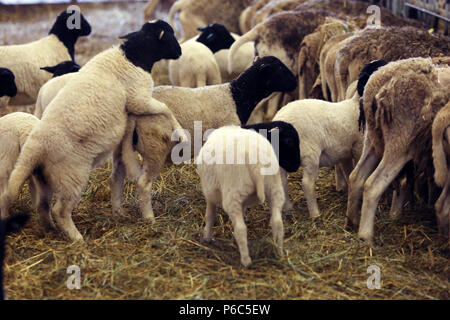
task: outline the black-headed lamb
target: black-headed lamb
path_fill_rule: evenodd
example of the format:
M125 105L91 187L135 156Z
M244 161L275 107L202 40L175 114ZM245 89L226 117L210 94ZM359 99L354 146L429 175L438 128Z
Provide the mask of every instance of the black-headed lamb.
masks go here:
M17 93L17 87L15 83L15 77L13 73L10 69L4 68L0 68L0 107L1 105L5 105L8 103L5 101L1 101L7 99L14 97Z
M0 219L0 301L5 300L6 296L4 291L3 276L4 278L3 270L3 266L5 258L5 254L6 248L5 249L6 241L6 237L11 234L20 231L25 225L29 218L29 216L25 214L17 214L5 220Z
M435 66L431 59L417 58L413 58L390 63L380 69L370 77L365 89L362 104L361 123L365 123L365 133L363 153L355 168L350 175L347 211L347 225L352 226L359 226L358 236L369 243L373 243L375 213L379 200L386 189L397 177L407 163L413 160L420 165L416 167L426 169L431 167L431 128L433 119L436 114L450 99L450 68ZM362 198L363 202L360 219L359 212ZM420 172L415 173L419 176Z
M207 205L205 216L206 222L204 233L204 238L207 242L212 240L212 229L215 219L217 206L221 205L232 221L235 238L239 248L242 264L247 267L251 264L247 241L247 229L244 219L246 207L260 203L264 203L267 196L270 203L271 211L271 222L273 237L279 256L283 255L284 231L282 217L282 211L285 201L285 195L280 172L280 167L274 149L269 141L253 130L243 129L237 126L228 126L215 130L209 137L196 158L197 169L200 179L203 192Z
M8 199L10 203L16 199L21 185L35 171L41 172L39 184L50 189L55 199L55 203L51 208L51 214L57 226L72 241L83 240L82 236L74 224L71 217L72 211L79 201L92 169L100 164L119 146L125 132L128 114L140 115L163 114L176 129L181 127L166 105L153 98L153 81L150 73L154 63L162 59L177 59L181 54L181 49L170 26L162 20L144 24L140 30L126 35L122 44L111 48L92 58L63 88L48 106L41 120L29 135L9 180L8 187Z
M40 87L51 78L50 74L40 69L43 67L52 66L64 61L70 60L74 60L74 47L76 42L79 37L89 35L91 31L91 26L80 12L80 28L69 28L72 15L78 13L70 13L63 11L57 18L49 33L49 35L41 39L27 44L0 46L1 66L9 69L15 74L15 80L18 91L16 96L8 101L3 101L4 107L8 104L15 105L31 104L35 103Z
M137 117L136 122L136 129L129 127L123 141L123 153L114 153L113 169L111 191L113 211L120 215L122 211L121 206L125 174L137 180L137 188L140 201L141 211L144 218L154 221L151 188L154 181L159 175L166 161L170 161L174 159L171 154L178 156L182 150L184 155L180 161L188 161L197 154L202 143L204 134L209 130L229 125L246 124L253 110L260 101L275 91L291 91L295 89L297 82L295 77L281 61L274 57L265 57L258 60L246 71L231 83L194 89L174 87L156 87L153 97L165 103L173 112L184 129L189 132L191 145L186 148L182 145L178 145L174 148L176 142L171 141L172 130L163 116ZM133 152L134 148L140 153L144 161L143 171L137 160L137 156ZM134 135L134 146L132 144Z

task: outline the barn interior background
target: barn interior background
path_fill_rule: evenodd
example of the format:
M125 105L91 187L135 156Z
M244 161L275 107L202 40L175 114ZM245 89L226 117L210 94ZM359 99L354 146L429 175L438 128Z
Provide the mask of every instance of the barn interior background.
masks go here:
M392 221L388 215L391 196L384 197L380 205L379 246L374 250L355 240L355 235L344 229L346 197L335 190L333 170L321 169L318 184L320 205L323 210L323 218L315 221L310 220L301 185L301 170L290 178L290 186L296 193L296 212L285 215L286 231L286 257L280 261L273 256L268 223L267 207L259 206L249 218L249 249L255 257L255 265L247 270L241 268L229 221L225 214L219 214L218 237L214 245L206 246L200 242L205 204L194 166L188 165L182 167L168 166L153 188L154 207L159 219L154 226L137 219L138 204L133 183L128 183L126 187L125 206L129 213L125 218L116 218L111 214L109 182L111 169L108 165L94 171L82 201L73 214L75 223L89 233L86 245L67 243L55 233L42 234L36 216L23 233L11 238L5 270L9 299L279 299L449 299L449 270L447 241L437 236L434 208L422 202L407 210L398 221ZM46 35L54 17L70 3L78 4L92 27L91 37L79 39L76 49L76 61L81 65L85 64L91 57L117 43L117 38L133 30L139 29L144 22L145 1L64 1L2 0L0 4L0 45L30 42ZM421 19L437 32L448 33L450 1L387 1L370 1L381 4L398 14ZM82 271L82 290L68 290L66 286L67 268L71 265L79 265ZM383 286L381 290L367 290L367 268L372 265L381 266ZM30 199L25 187L15 211L30 211ZM166 18L170 4L163 3L156 12L156 18ZM167 79L156 76L157 84L167 84ZM5 111L29 110L30 105Z

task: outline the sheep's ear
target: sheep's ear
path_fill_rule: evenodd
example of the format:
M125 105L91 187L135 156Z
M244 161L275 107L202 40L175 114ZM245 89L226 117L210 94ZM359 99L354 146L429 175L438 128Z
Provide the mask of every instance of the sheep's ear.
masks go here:
M198 28L197 29L197 30L202 32L208 29L210 27L208 26L203 26Z
M140 32L137 31L135 32L133 32L123 36L120 36L119 39L129 39Z
M9 218L5 221L5 227L6 234L9 234L17 232L21 230L25 225L29 219L29 215L27 214L18 214Z
M44 70L50 73L54 74L56 72L57 66L50 66L46 67L43 67L39 69Z

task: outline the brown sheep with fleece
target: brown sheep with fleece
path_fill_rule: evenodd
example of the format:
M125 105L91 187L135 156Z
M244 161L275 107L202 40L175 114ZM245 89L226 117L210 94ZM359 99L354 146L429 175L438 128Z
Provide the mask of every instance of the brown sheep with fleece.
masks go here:
M240 32L241 30L242 34L246 33L251 30L252 26L251 22L253 18L257 11L264 7L264 6L272 0L253 0L253 1L241 14L239 22L240 28Z
M342 99L349 84L358 79L358 73L362 66L371 61L379 59L383 59L387 61L393 61L416 57L427 57L446 56L450 55L450 38L440 35L432 35L426 31L410 27L401 28L395 27L388 27L376 29L365 29L359 36L354 38L338 51L337 55L335 69L335 75L338 88L338 98Z
M433 119L436 114L450 99L450 68L433 65L432 59L412 58L391 63L380 69L371 76L365 89L362 101L362 120L366 120L363 153L356 167L350 176L349 191L347 213L348 225L359 226L359 237L371 243L373 239L374 219L377 206L380 198L383 193L399 174L407 163L413 160L417 163L426 164L417 168L426 168L430 166L431 160L431 128ZM358 217L361 195L363 202L360 222ZM420 172L415 173L418 177Z
M251 26L253 27L262 22L266 19L280 12L292 10L300 4L307 0L272 0L259 10L255 14L251 21Z

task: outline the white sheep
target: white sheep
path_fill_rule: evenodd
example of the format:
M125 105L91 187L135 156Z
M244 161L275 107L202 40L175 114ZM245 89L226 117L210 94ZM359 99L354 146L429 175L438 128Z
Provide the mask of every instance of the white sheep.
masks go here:
M200 42L207 46L214 54L217 63L219 67L222 79L222 82L229 82L238 76L251 66L254 56L254 42L249 42L240 47L234 56L233 69L229 73L228 66L228 56L231 45L241 37L234 33L230 33L222 24L215 23L198 29L202 32L196 39Z
M86 36L90 34L91 28L89 24L81 13L69 13L64 10L57 18L48 36L36 41L27 44L17 45L0 46L0 54L1 66L10 69L14 74L18 92L14 98L4 100L0 106L32 104L35 103L40 87L51 78L50 74L42 70L41 67L56 65L61 62L74 59L74 46L77 40L81 36ZM70 29L72 14L80 14L80 28Z
M51 209L53 218L59 228L73 241L82 240L82 236L75 226L71 218L71 212L78 202L89 177L91 169L102 163L120 143L124 135L128 114L141 115L164 114L177 129L180 125L166 105L152 98L153 82L150 72L153 64L160 59L177 59L181 54L181 50L170 26L162 20L144 24L140 30L123 37L127 40L118 47L114 47L99 54L89 61L57 95L53 101L49 104L43 117L30 134L17 161L15 168L11 174L8 185L8 202L10 203L17 198L20 187L33 172L41 172L40 182L46 181L56 200Z
M274 57L265 57L258 60L245 72L231 83L194 89L168 86L154 88L153 97L166 104L172 111L184 129L189 132L191 142L195 141L200 149L202 140L202 136L207 130L229 125L245 124L259 101L270 95L273 91L291 91L295 89L297 81L295 77L281 61ZM128 127L127 132L123 140L123 152L114 152L113 169L111 185L112 206L115 213L121 214L121 199L123 192L125 172L132 178L137 180L137 187L143 218L155 221L152 205L152 196L151 192L152 184L158 176L166 161L170 159L171 149L173 154L177 154L183 151L183 158L181 162L198 154L197 148L194 149L194 143L187 147L180 150L179 145L173 149L175 142L171 142L172 129L170 123L161 116L137 117L136 126ZM134 147L142 156L145 171L141 167L134 152ZM201 126L197 126L197 134L195 121L201 121Z
M191 39L181 44L182 56L177 60L173 60L169 61L169 75L172 85L193 88L202 87L208 85L213 85L222 83L220 70L213 53L208 47L194 39Z
M285 196L278 163L276 155L269 141L253 130L248 130L235 126L219 128L211 134L201 150L196 160L202 188L207 204L205 216L206 222L204 233L205 241L212 241L212 230L216 214L216 206L221 205L230 217L234 228L234 235L239 248L242 264L247 267L251 264L247 242L247 228L244 220L245 210L247 206L265 202L266 195L271 205L271 223L274 242L279 255L282 255L284 232L281 213L285 200Z
M301 165L303 169L303 187L310 215L313 219L320 215L315 192L315 183L320 167L330 167L339 165L344 173L347 180L349 175L353 168L353 160L358 159L362 149L362 136L358 126L359 114L359 99L370 76L380 65L384 65L385 61L377 61L363 68L361 75L361 80L358 86L358 90L352 98L338 103L332 103L320 100L306 99L293 102L282 108L274 117L274 121L282 121L292 124L298 132L300 140L301 160Z

